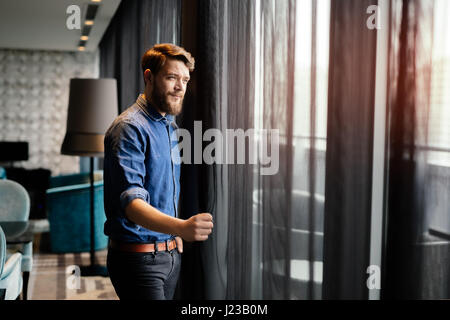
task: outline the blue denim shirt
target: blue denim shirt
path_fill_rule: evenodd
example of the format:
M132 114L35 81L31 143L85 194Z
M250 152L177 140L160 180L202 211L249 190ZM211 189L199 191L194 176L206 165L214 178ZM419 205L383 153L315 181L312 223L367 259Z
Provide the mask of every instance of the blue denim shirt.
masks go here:
M173 236L152 231L134 223L125 216L125 207L134 199L138 198L145 201L165 214L177 217L177 207L179 196L180 161L172 161L179 159L178 140L174 131L177 127L172 115L163 116L155 109L140 95L134 104L118 116L107 131L104 140L105 153L104 160L104 206L107 219L104 226L104 233L112 239L124 242L143 243L148 243L167 240Z

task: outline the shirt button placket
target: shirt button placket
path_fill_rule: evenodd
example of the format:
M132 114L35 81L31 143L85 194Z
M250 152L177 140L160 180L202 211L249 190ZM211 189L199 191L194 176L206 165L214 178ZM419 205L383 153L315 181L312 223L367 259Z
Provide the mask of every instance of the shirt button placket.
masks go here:
M170 156L172 173L173 187L174 193L173 198L174 212L176 218L177 216L176 195L176 186L174 170L174 166L172 156L172 147L170 135L170 130L169 125L170 124L166 123L166 127L168 135L169 143Z

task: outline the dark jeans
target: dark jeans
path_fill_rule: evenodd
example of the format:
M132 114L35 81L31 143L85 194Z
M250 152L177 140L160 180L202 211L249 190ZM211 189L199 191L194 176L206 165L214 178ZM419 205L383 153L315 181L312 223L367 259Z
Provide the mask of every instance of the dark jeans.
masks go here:
M107 266L109 275L112 283L118 296L121 300L172 300L173 298L180 271L181 263L181 255L176 248L170 252L162 251L155 253L124 252L109 248L107 258Z

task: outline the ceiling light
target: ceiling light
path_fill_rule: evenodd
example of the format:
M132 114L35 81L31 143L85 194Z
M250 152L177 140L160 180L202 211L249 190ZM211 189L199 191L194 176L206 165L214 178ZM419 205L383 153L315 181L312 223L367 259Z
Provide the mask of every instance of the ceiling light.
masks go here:
M84 35L80 37L80 41L81 40L85 41L88 40L89 37Z
M94 23L94 21L92 20L85 20L85 25L93 25Z
M91 2L98 2L96 3L103 1L101 0L91 0Z
M85 51L85 47L83 46L79 46L78 49L80 51Z

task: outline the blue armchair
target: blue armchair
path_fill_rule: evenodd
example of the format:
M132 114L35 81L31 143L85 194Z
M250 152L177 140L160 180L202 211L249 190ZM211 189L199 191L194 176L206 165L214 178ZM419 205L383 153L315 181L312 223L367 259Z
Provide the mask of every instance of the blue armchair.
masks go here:
M50 227L50 242L51 250L56 253L79 252L86 252L90 251L90 188L89 173L82 173L78 174L63 175L50 178L50 189L47 190L47 204L48 216ZM104 211L103 198L103 179L101 170L94 173L94 191L95 201L94 205L95 215L95 251L107 248L108 239L104 234L103 229L106 218Z
M22 253L16 253L12 255L6 260L6 241L5 234L0 226L0 300L16 300L19 296L22 290L23 283L21 271Z

